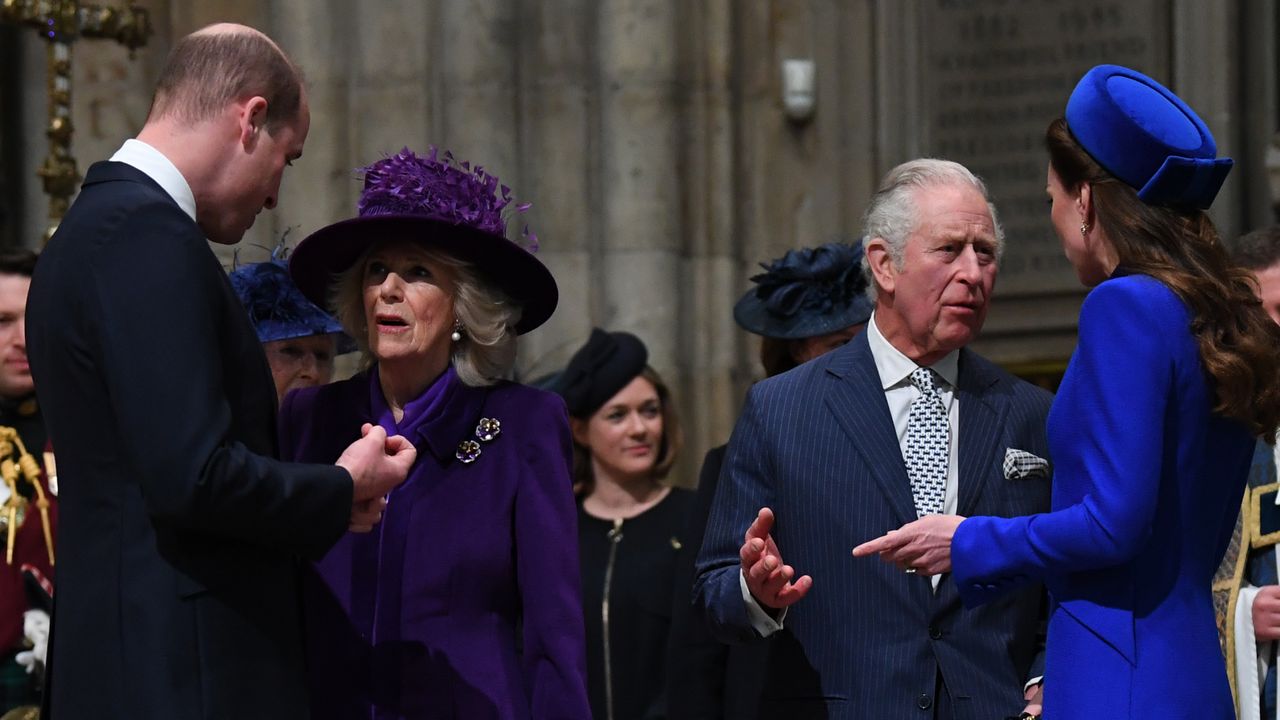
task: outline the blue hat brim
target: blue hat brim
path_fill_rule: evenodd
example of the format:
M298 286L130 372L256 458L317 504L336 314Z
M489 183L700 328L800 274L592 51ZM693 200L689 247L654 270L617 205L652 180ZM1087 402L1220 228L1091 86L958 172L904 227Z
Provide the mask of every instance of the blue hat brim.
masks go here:
M437 249L474 266L477 272L506 294L523 309L515 330L519 334L527 333L545 323L553 313L558 303L558 287L550 271L531 253L506 238L462 225L458 225L417 215L378 215L352 218L335 223L316 231L299 243L290 256L289 269L294 282L309 299L323 307L327 306L329 289L336 276L348 269L376 241L402 239Z
M260 342L265 343L315 336L333 335L335 339L335 351L339 354L355 350L355 343L345 333L341 325L335 318L309 299L296 287L284 262L274 258L269 261L236 266L228 273L228 281L239 299Z
M736 303L734 309L734 319L740 327L756 335L783 340L801 339L829 334L852 326L868 323L875 304L865 294L859 293L846 305L827 313L800 312L788 318L781 318L769 312L753 288L743 295Z
M335 340L335 351L338 355L356 351L357 346L352 338L346 334L339 324L335 321L322 332L295 327L285 327L283 323L268 322L259 322L257 329L259 340L263 343L295 339L320 335L333 335Z

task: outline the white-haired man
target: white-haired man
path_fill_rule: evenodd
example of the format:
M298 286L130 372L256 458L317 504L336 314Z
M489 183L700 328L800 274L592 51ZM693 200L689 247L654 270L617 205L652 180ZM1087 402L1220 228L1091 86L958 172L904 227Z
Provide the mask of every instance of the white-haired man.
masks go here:
M1014 378L965 347L979 332L987 313L1004 238L982 181L957 163L925 158L892 169L868 208L865 224L867 265L875 288L876 308L865 330L844 347L753 387L731 440L699 560L695 596L723 641L754 642L768 635L770 660L761 698L760 718L1004 718L1025 709L1024 684L1033 679L1043 590L1036 585L997 605L965 611L949 578L932 581L875 561L852 559L850 549L923 514L949 512L1007 515L1046 511L1050 500L1045 424L1050 395ZM1007 471L1006 457L1027 460Z

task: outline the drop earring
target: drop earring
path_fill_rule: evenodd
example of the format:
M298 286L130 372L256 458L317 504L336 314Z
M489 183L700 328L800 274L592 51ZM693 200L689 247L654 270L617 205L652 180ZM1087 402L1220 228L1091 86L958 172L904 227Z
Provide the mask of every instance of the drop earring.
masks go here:
M456 321L455 325L450 337L453 342L457 342L461 341L463 337L462 332L463 325L460 321Z
M1088 232L1090 228L1087 222L1082 221L1080 225L1080 232L1082 236L1087 236Z

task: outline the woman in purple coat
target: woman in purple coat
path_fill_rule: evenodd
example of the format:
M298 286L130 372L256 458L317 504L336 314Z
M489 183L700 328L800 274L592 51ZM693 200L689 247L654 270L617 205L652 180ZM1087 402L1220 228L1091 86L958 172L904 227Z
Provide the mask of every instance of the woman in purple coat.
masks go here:
M584 646L576 548L575 506L570 479L571 443L564 403L555 395L502 380L515 362L516 336L540 326L556 308L557 289L551 274L522 244L506 239L503 210L511 200L494 176L435 152L420 158L407 150L367 167L357 217L321 229L302 242L291 257L290 271L299 287L315 303L330 299L335 314L366 354L370 367L345 382L292 392L281 403L281 452L292 461L330 461L374 423L415 443L419 456L407 480L387 498L383 521L369 534L347 534L318 564L305 596L313 718L589 719L585 689Z

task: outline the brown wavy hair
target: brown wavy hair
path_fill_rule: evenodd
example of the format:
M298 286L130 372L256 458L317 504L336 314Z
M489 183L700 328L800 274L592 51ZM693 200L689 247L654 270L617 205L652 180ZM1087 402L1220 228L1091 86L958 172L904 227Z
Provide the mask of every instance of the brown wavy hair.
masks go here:
M1200 356L1215 396L1214 413L1243 422L1255 436L1273 443L1280 414L1280 328L1264 313L1252 274L1232 262L1210 218L1203 210L1151 205L1139 199L1134 189L1102 168L1075 140L1062 117L1051 122L1045 135L1050 162L1064 188L1073 190L1089 183L1096 219L1117 253L1120 264L1128 270L1152 276L1166 285L1189 307L1192 317L1190 329L1198 344Z
M683 445L683 435L677 410L669 388L658 373L647 365L639 374L653 385L657 395L663 424L663 432L651 476L654 481L660 481L666 478L672 468ZM574 439L573 444L573 493L579 497L585 497L593 491L595 482L591 459L590 448L580 444ZM578 420L588 421L590 416Z

